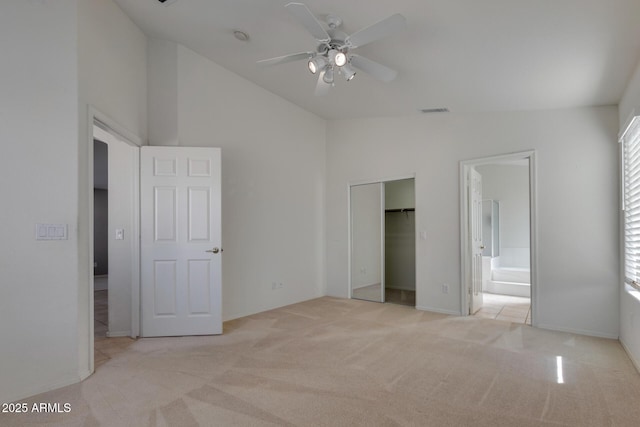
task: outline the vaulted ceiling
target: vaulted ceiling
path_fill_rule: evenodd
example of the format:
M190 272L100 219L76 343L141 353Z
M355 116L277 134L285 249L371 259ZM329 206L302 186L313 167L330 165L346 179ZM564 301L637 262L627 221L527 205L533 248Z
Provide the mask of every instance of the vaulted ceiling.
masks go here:
M617 104L640 58L640 0L388 0L301 0L320 20L329 13L341 16L345 33L349 34L399 12L408 20L406 30L357 49L357 53L398 70L398 77L390 83L381 82L362 72L349 82L339 78L326 96L314 96L316 77L310 73L304 60L264 68L256 65L257 60L316 49L317 42L285 7L289 0L177 0L166 6L155 0L114 0L148 36L178 42L252 82L322 117L329 119L421 114L417 110L443 107L455 112L469 112L548 109ZM235 39L233 33L236 29L246 32L251 38L245 42Z

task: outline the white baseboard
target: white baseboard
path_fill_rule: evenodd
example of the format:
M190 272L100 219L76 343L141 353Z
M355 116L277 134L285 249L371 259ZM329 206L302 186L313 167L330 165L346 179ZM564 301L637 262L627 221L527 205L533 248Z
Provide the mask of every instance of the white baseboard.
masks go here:
M93 373L89 370L85 370L81 372L80 373L80 381L83 381L91 375Z
M619 340L623 348L632 362L632 363L638 372L639 374L640 372L640 360L636 359L633 354L628 347L621 338Z
M14 402L56 389L68 386L69 385L79 383L82 378L74 376L72 377L68 377L62 380L51 383L38 386L12 395L2 396L0 397L0 401L5 403Z
M553 325L536 323L533 326L538 328L561 332L565 332L577 334L602 338L615 339L619 339L618 335L605 333L596 331L577 329L560 327Z
M433 312L443 314L451 315L455 316L459 316L461 315L459 311L455 311L426 306L417 306L415 307L417 310Z

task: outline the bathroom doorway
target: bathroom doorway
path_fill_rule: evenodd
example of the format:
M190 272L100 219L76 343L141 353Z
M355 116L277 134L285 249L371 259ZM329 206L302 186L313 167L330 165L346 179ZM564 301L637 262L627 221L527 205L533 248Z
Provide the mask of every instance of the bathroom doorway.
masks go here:
M350 298L415 306L416 302L416 266L415 255L416 251L415 214L415 178L393 180L351 185L349 193L350 219Z
M535 285L535 232L534 152L527 152L463 162L461 169L464 181L462 218L463 258L463 277L466 313L480 317L532 325L534 317ZM471 186L467 182L472 175L475 179L477 189L475 198L471 196Z

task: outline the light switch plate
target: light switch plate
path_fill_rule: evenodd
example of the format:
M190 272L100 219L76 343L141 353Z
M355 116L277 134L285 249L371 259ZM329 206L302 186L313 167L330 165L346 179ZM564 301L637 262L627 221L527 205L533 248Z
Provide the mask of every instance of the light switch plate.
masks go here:
M36 240L68 240L68 224L36 224Z
M118 240L124 240L124 229L116 229L115 232L115 239Z

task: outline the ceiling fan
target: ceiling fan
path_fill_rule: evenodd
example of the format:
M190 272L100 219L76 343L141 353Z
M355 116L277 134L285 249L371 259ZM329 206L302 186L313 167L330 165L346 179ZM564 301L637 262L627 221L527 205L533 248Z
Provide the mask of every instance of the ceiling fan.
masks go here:
M315 95L325 95L334 83L335 74L341 74L348 82L356 75L354 68L369 74L378 79L385 82L393 80L397 75L396 71L372 60L352 53L351 50L390 35L406 27L406 20L401 14L394 14L378 22L349 35L339 29L342 24L341 18L331 14L326 16L326 26L321 23L305 4L292 2L285 6L290 13L309 31L319 44L315 51L301 52L258 61L258 65L265 66L275 65L303 59L308 60L309 71L313 74L318 74Z

